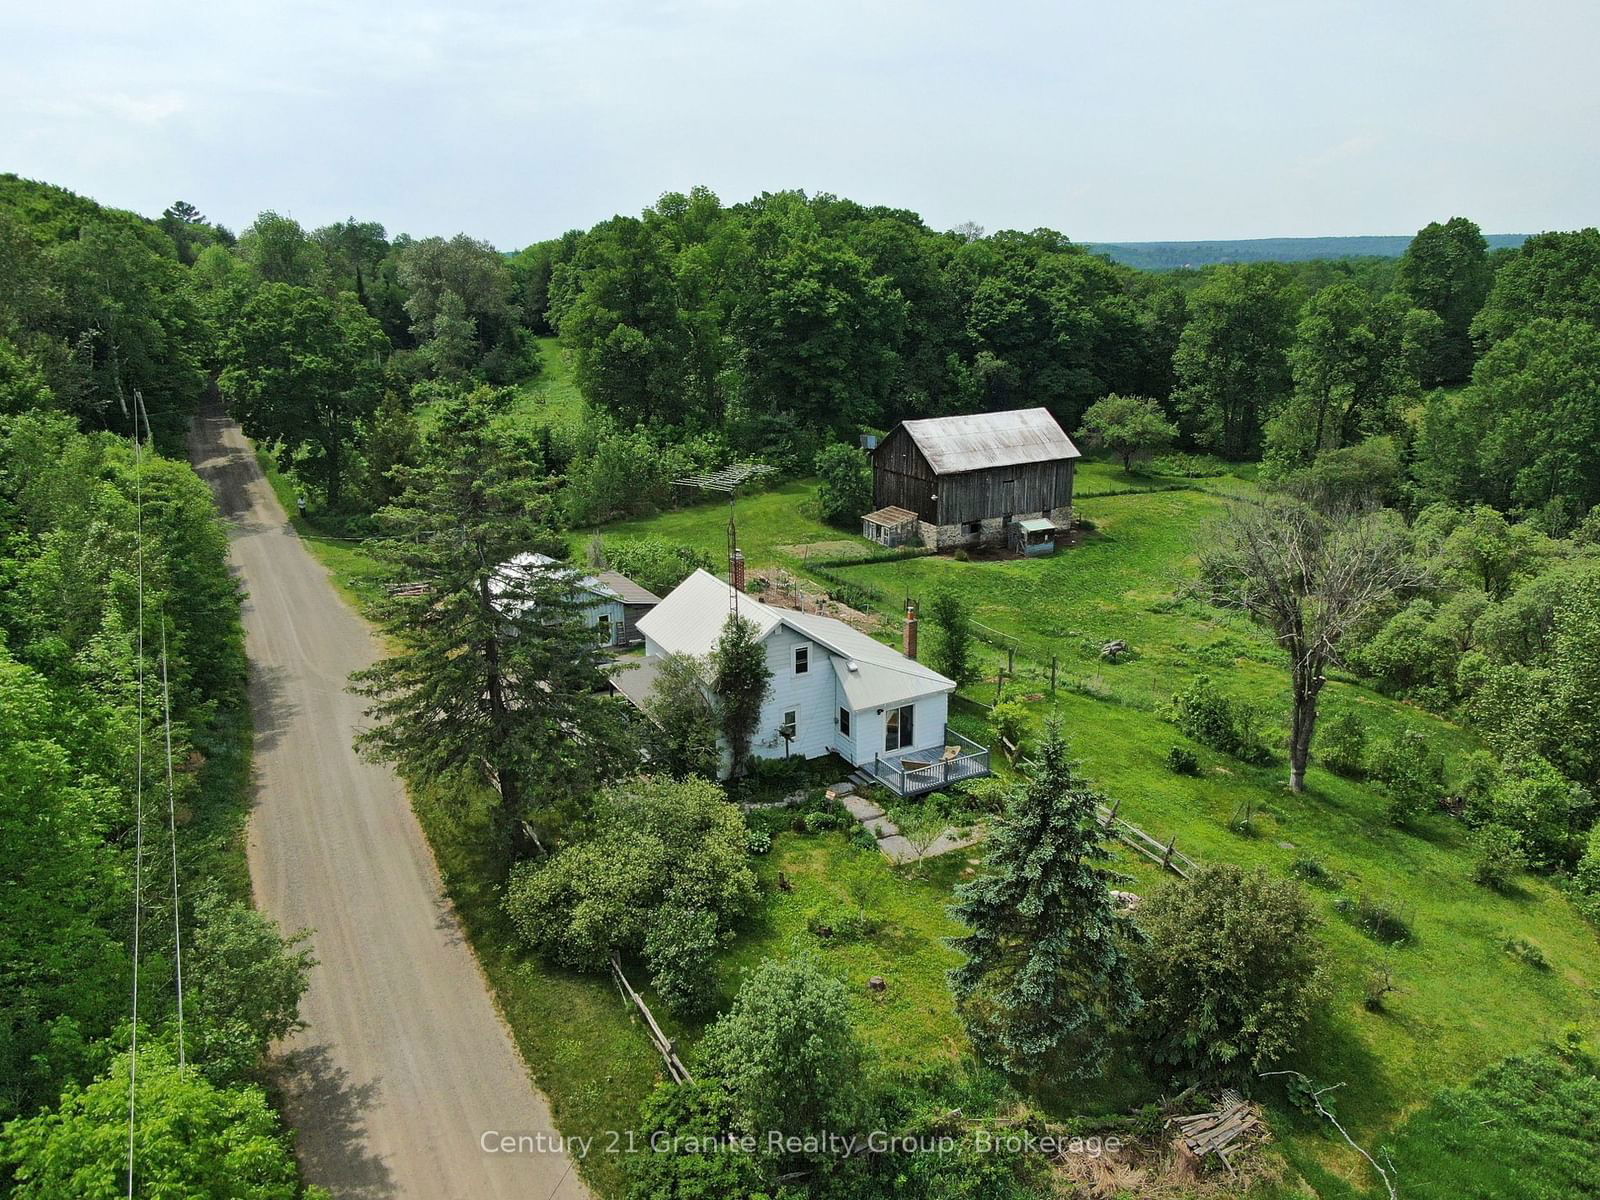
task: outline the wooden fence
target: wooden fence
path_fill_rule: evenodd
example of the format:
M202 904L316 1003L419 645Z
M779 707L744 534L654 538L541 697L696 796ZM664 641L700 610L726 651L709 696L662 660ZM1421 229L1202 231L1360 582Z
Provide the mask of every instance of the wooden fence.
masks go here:
M1148 858L1183 878L1188 880L1199 868L1199 863L1175 848L1175 836L1164 844L1143 830L1118 816L1116 809L1096 804L1097 814L1102 825L1106 831Z
M664 1034L642 997L634 990L623 972L618 954L611 955L611 965L614 978L624 997L634 1005L643 1017L650 1040L662 1057L669 1075L675 1083L693 1082L692 1077L677 1052L676 1044Z

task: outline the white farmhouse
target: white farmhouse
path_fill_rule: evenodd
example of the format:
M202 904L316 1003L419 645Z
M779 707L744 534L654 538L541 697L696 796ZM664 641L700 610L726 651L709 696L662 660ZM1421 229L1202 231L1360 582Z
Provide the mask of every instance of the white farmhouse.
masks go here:
M754 626L772 674L771 691L762 712L752 747L758 758L819 757L833 753L902 794L915 794L988 773L988 750L952 731L947 724L949 700L956 683L915 660L915 617L908 618L906 655L834 618L774 607L742 593L738 595L738 613ZM731 611L732 587L717 577L698 569L637 623L645 645L644 661L619 671L613 682L636 706L645 706L662 656L681 654L703 659L713 651Z

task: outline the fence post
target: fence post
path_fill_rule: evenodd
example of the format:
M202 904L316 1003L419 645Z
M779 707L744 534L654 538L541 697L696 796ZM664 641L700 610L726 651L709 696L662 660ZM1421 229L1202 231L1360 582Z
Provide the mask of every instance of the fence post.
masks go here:
M1162 864L1164 869L1170 869L1172 853L1175 843L1175 834L1169 841L1164 853Z
M1050 668L1050 694L1054 698L1057 688L1057 676L1058 660L1057 655L1052 654Z
M1008 645L1007 650L1008 658L1007 671L1008 675L1015 675L1015 649L1014 645Z

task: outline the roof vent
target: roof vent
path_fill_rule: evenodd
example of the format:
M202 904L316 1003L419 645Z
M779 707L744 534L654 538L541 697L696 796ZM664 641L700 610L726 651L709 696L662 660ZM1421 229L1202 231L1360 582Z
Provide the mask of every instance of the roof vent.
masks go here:
M859 665L855 660L850 660L847 664L847 671L854 673L859 671Z

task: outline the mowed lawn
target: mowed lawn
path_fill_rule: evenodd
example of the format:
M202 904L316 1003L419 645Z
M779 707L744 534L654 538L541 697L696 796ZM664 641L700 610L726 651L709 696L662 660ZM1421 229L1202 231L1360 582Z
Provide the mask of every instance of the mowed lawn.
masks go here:
M1404 832L1386 823L1383 799L1372 788L1313 767L1306 794L1288 793L1284 766L1252 767L1196 745L1203 769L1194 777L1174 775L1163 762L1170 746L1188 743L1162 715L1172 695L1203 671L1230 693L1261 706L1275 738L1287 713L1287 671L1270 639L1246 621L1184 596L1202 548L1232 495L1253 490L1242 479L1204 480L1182 490L1133 490L1172 485L1097 463L1080 473L1080 512L1097 526L1080 544L1043 560L958 562L946 555L836 568L846 577L896 600L949 588L965 597L984 626L1016 642L1018 674L1037 722L1058 713L1087 775L1121 806L1121 814L1202 861L1229 861L1285 873L1299 860L1316 859L1331 880L1308 891L1325 917L1335 964L1336 998L1290 1063L1324 1083L1337 1083L1340 1116L1362 1140L1380 1142L1404 1115L1503 1056L1600 1022L1600 947L1594 931L1547 881L1527 876L1510 896L1473 884L1464 830L1442 814ZM860 1002L870 1038L897 1061L957 1052L948 995L934 984L950 960L935 917L908 925L906 909L940 908L960 862L922 880L894 870L895 889L879 898L897 935L831 955L854 987L863 971L916 978L923 1011L906 1014L886 1040L868 1000ZM751 563L804 569L808 545L828 545L827 558L848 535L818 523L808 484L793 484L739 501L740 540ZM1454 770L1478 740L1468 731L1339 676L1326 692L1325 710L1357 706L1375 735L1409 726L1423 730ZM1355 1158L1313 1125L1295 1119L1284 1149L1324 1195L1347 1192L1341 1176L1368 1183ZM606 535L654 533L722 556L726 507L706 506L607 527ZM1334 908L1339 897L1370 898L1397 910L1414 931L1409 943L1389 949L1360 932ZM730 968L803 937L804 922L778 916L804 906L800 888L771 905L770 936L743 938ZM1368 974L1386 963L1398 984L1381 1014L1367 1011L1362 1000ZM1549 960L1546 972L1522 964L1503 950L1510 935L1533 941ZM1099 660L1099 646L1114 637L1129 641L1134 656L1115 666ZM814 870L797 872L809 888L841 888ZM1005 662L1002 651L985 646L982 659L991 673ZM977 703L994 699L993 682L965 691ZM1050 656L1058 662L1058 693L1047 695ZM1139 889L1157 884L1156 871L1135 868ZM1077 1097L1068 1107L1087 1110L1089 1097ZM1230 827L1249 815L1248 834Z

